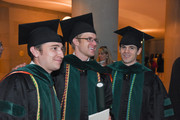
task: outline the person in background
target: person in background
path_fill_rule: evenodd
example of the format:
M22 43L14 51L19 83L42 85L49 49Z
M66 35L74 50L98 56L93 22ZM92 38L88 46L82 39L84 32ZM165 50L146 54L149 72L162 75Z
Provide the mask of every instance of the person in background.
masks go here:
M134 28L130 26L121 29L114 32L123 36L120 42L120 52L122 60L107 66L112 69L113 84L112 86L113 96L112 113L115 119L116 120L167 120L173 118L173 110L171 107L171 102L166 91L163 84L156 74L149 69L143 65L137 62L136 58L140 54L142 50L141 46L141 42L144 38L144 40L152 39L153 37Z
M172 101L172 104L174 109L176 120L180 120L180 86L179 88L180 82L180 57L178 57L174 62L172 68L171 77L169 89L169 95Z
M30 56L31 60L31 64L25 66L11 72L5 76L0 84L0 120L60 120L61 116L60 109L60 103L56 95L54 88L54 83L51 76L51 72L59 69L61 65L63 57L64 57L63 52L63 42L61 37L57 34L57 30L59 23L59 19L55 20L52 20L40 22L24 24L19 24L19 45L27 44L28 55Z
M153 55L155 54L151 54L150 57L151 70L155 73L156 73L157 69L157 65L155 56Z
M157 70L157 72L159 77L162 78L162 76L164 72L164 59L162 54L159 54L157 61L157 67L158 65Z
M145 66L148 68L152 67L151 66L149 59L149 57L147 55L145 58Z
M102 66L105 66L113 63L112 57L110 52L108 48L106 47L108 46L101 46L98 51L98 60L97 58L98 63Z
M4 49L3 46L2 42L0 42L0 57L1 57Z
M153 59L155 63L156 67L155 65L155 74L157 74L157 69L158 67L157 60L159 56L159 55L160 54L156 53Z
M97 95L96 86L97 83L102 82L104 85L104 95L102 100L105 99L105 108L103 109L110 108L112 101L112 93L111 82L109 76L105 75L106 70L94 60L91 60L90 57L94 56L97 46L99 42L96 36L96 33L94 28L93 23L92 13L79 16L59 22L61 26L63 35L63 39L69 42L74 50L74 54L67 55L64 57L61 69L53 73L57 95L60 101L61 101L62 117L63 120L88 120L88 116L95 113L99 112L98 107L97 97L101 95Z

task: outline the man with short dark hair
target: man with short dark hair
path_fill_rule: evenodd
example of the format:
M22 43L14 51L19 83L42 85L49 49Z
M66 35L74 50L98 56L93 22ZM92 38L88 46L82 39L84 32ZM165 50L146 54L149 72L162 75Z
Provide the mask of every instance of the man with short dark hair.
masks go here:
M9 73L3 80L0 84L0 120L60 120L60 103L56 95L54 88L54 83L51 76L51 72L59 69L61 65L62 60L64 56L63 53L63 42L61 37L57 34L57 30L59 23L59 19L53 20L34 23L23 24L19 25L19 45L27 44L28 53L32 60L31 64L25 66Z
M112 84L113 97L112 112L115 120L167 120L173 118L173 110L171 107L171 102L168 96L163 84L159 78L149 69L137 62L136 58L140 54L142 49L141 46L142 39L146 40L154 38L153 37L136 29L129 26L116 31L114 32L123 36L120 43L119 47L121 55L122 61L116 62L108 66L112 69L113 83Z

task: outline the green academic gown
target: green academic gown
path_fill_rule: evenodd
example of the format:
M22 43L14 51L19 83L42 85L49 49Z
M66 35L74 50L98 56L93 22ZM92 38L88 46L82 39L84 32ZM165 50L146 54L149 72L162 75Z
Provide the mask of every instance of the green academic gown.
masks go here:
M172 107L171 102L163 85L160 79L149 69L142 65L138 63L136 63L130 66L127 66L121 61L113 63L114 64L107 66L112 69L113 84L112 86L113 98L112 111L114 119L115 120L167 120L171 119L173 120L173 111Z
M60 120L60 104L59 100L58 100L53 87L54 83L49 73L47 73L44 69L39 66L34 64L31 64L10 73L4 78L3 79L0 84L0 120L53 120Z
M55 72L53 74L55 82L55 85L58 97L61 102L62 110L62 118L66 120L88 120L88 116L97 112L96 89L96 85L98 82L98 76L97 74L99 71L100 75L100 81L104 83L104 91L105 97L104 95L105 101L105 108L110 108L110 106L112 102L112 93L111 82L109 76L104 73L106 73L104 68L99 65L96 61L81 61L80 59L73 55L66 55L64 59L63 63L60 70Z

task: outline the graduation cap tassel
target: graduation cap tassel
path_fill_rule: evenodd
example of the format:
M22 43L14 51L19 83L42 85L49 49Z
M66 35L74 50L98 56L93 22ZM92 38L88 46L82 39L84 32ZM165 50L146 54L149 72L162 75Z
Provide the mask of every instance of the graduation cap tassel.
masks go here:
M67 42L67 56L69 53L69 42Z
M143 39L142 43L143 41L142 45L143 43L142 48L142 65L144 65L144 59L145 49L145 45L144 32L143 35Z

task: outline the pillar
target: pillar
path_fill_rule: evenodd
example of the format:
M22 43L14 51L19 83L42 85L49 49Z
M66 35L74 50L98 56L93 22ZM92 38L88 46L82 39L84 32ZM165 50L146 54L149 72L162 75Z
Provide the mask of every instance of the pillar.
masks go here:
M118 0L72 0L72 17L77 16L84 14L86 14L92 12L93 14L94 25L97 35L97 37L100 41L98 48L103 45L105 45L110 49L112 56L114 60L117 60L117 50L118 42L117 35L114 33L112 32L118 29Z
M164 78L165 78L163 82L166 88L169 89L169 85L171 74L172 66L174 62L177 57L180 57L180 32L179 34L180 28L180 9L179 4L180 6L180 0L167 0L166 3L166 15L165 32L165 38L164 55L164 66L165 70L164 73Z

